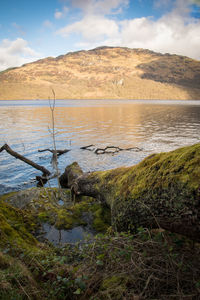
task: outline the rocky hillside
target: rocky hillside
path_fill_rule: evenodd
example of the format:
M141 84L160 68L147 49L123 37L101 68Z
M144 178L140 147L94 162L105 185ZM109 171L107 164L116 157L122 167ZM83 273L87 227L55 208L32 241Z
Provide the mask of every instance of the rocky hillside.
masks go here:
M51 88L55 90L57 99L160 99L200 99L200 61L195 60L182 56L156 53L148 50L138 49L104 47L100 47L92 50L69 53L55 58L51 57L39 60L35 62L24 65L18 68L9 69L0 73L0 100L13 99L46 99L52 96Z

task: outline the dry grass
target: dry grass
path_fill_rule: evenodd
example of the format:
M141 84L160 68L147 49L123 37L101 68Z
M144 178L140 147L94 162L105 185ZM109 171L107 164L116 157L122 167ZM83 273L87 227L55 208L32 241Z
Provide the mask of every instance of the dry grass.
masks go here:
M161 231L151 232L140 227L138 235L132 235L128 233L108 233L105 235L98 236L91 242L85 244L54 249L44 245L42 246L40 255L34 255L34 253L24 253L19 250L10 250L8 255L0 252L0 299L34 299L43 300L48 299L57 300L62 299L79 300L93 300L97 299L108 300L112 299L119 300L156 300L199 300L200 288L200 249L198 244L193 245L191 241L187 240L180 236Z
M162 231L154 233L142 229L137 236L133 236L127 233L101 237L97 238L93 244L84 249L85 256L76 276L87 278L85 281L87 288L82 293L82 299L139 299L197 299L200 291L199 286L199 279L200 261L198 256L199 251L198 247L192 249L190 244L180 237Z
M126 98L131 99L200 99L199 79L200 77L200 62L179 56L173 55L165 55L156 54L147 50L122 48L105 48L89 51L82 51L65 55L57 58L48 58L31 63L19 68L0 73L0 100L21 99L45 99L49 93L49 89L53 87L56 93L57 99L122 99Z

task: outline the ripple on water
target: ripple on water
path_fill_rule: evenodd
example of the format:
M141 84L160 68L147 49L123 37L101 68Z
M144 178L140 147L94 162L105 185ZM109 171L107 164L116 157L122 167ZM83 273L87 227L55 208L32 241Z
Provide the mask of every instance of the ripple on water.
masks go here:
M200 101L134 101L133 100L95 100L91 101L83 100L77 100L56 101L55 118L56 144L57 149L71 149L71 151L59 157L59 172L64 172L65 167L75 161L79 163L84 172L101 170L134 165L151 153L173 150L178 147L199 143L200 121ZM51 154L47 152L37 153L38 149L52 148L52 139L49 128L51 128L51 114L48 101L1 101L0 108L0 146L6 143L15 151L53 172L51 161ZM13 187L23 189L27 186L36 186L36 182L32 181L36 175L40 175L39 171L12 157L4 151L0 155L0 194L11 191ZM142 148L142 152L123 151L114 155L97 155L90 151L82 151L80 147L92 144L99 148L112 145L127 148L136 146ZM50 186L58 186L55 178L49 181Z

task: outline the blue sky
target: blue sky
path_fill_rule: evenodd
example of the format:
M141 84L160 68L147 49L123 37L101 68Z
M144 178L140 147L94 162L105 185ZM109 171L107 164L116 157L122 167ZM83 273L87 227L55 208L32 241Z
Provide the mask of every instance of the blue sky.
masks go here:
M91 49L101 45L114 46L124 46L132 48L145 48L164 53L174 53L188 56L196 59L200 59L200 0L47 0L36 0L32 1L22 0L2 0L0 3L0 71L10 67L19 66L24 63L50 56L57 56L71 51L75 51L83 49Z

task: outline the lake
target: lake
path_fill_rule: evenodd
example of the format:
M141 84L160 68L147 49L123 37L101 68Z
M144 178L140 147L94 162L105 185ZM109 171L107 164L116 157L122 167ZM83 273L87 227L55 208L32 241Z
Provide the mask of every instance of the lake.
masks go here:
M134 165L150 154L163 151L169 151L184 146L200 142L200 101L169 101L103 100L57 100L54 114L55 118L56 141L57 149L70 149L71 151L59 157L59 167L61 174L69 163L77 161L84 171L104 170L124 166ZM0 146L6 143L14 150L52 171L51 152L38 153L39 149L53 148L53 142L51 133L52 123L49 101L36 100L34 101L0 101ZM35 176L41 173L21 161L16 159L4 151L0 155L0 194L14 190L25 189L36 185ZM117 146L122 148L138 147L142 150L138 152L132 150L121 151L115 154L108 154L96 155L93 151L83 150L79 148L93 143L94 148L104 148L108 146ZM53 179L48 183L52 186L56 185L57 180Z

